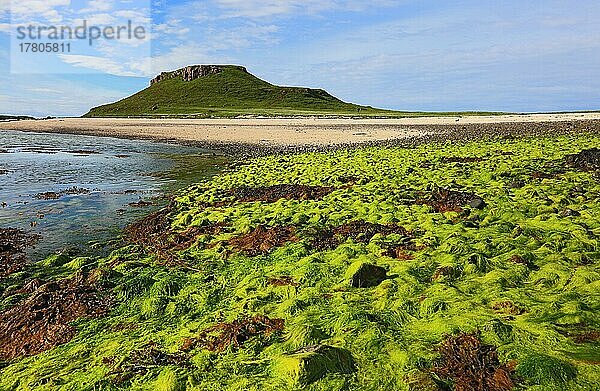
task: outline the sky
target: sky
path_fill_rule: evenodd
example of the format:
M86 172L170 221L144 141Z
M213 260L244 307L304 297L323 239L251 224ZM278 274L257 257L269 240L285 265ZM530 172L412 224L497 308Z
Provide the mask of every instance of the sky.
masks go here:
M596 0L544 1L430 0L278 0L12 0L0 0L0 113L46 116L72 116L84 114L92 107L126 97L146 87L154 74L192 64L236 64L246 66L251 73L274 84L321 88L346 101L383 108L414 111L472 111L543 112L600 109L600 3ZM99 26L116 25L127 19L148 28L145 39L134 42L95 42L92 46L82 45L73 53L23 57L19 50L14 27L30 23L74 26L83 19Z

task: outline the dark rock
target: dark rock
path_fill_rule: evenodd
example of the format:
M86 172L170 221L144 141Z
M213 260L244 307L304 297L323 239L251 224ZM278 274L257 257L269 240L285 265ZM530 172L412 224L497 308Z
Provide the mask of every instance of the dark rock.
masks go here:
M483 209L486 205L482 198L476 198L469 202L469 206L475 209Z
M509 183L508 186L509 189L517 189L521 188L525 186L525 182L521 180L516 180Z
M387 272L385 268L368 263L358 262L351 266L348 272L350 276L350 286L357 288L365 288L377 286L387 278Z
M584 187L579 186L575 186L572 190L573 190L573 192L579 193L583 193L586 191L582 188Z
M595 170L600 168L600 149L596 148L591 148L593 149L584 150L577 154L568 155L565 159L568 166L573 168L577 168L584 171L588 171Z
M468 220L463 223L464 227L469 228L479 228L479 224L478 223L473 221Z
M581 215L578 211L570 209L566 209L561 213L561 217L577 217Z

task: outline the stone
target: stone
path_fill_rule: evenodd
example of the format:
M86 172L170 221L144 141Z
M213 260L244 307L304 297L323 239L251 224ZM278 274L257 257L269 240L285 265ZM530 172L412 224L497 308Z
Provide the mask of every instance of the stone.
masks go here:
M516 180L509 183L508 186L509 189L519 189L524 187L525 186L525 182L521 180Z
M347 350L342 348L325 345L315 345L305 347L293 352L285 354L275 360L275 371L280 379L282 379L294 385L302 387L311 384L329 374L350 374L356 371L356 365L351 353Z
M566 209L562 212L561 213L561 217L577 217L581 215L580 212L577 211L572 209Z
M483 199L479 198L476 198L469 202L469 206L475 209L483 209L485 206L486 205Z
M368 263L362 262L355 262L348 270L347 275L349 278L351 286L357 288L367 288L377 286L387 278L387 272L385 268Z
M210 65L192 65L169 72L163 72L150 81L150 85L153 85L162 81L180 77L187 82L203 77L220 73L227 68L236 68L245 72L247 72L246 68L239 66Z

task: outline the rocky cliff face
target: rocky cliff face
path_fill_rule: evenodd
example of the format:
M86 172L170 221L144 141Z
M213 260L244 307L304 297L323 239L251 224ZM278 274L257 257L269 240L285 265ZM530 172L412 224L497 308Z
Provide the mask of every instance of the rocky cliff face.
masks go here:
M193 65L169 72L163 72L155 78L151 80L150 84L152 85L164 80L181 77L185 81L191 81L206 76L220 73L227 68L236 68L245 72L248 72L244 67L238 66L209 65Z

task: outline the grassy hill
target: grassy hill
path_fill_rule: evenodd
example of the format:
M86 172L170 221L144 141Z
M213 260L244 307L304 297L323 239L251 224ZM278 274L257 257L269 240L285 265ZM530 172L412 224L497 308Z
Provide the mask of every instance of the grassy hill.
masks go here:
M300 115L381 116L392 117L416 115L420 114L377 109L344 102L323 90L306 88L277 86L260 79L249 73L242 67L232 66L222 66L222 72L200 77L190 81L184 81L182 77L169 78L158 82L128 98L92 109L85 117L231 117L245 115L283 116L288 115Z

